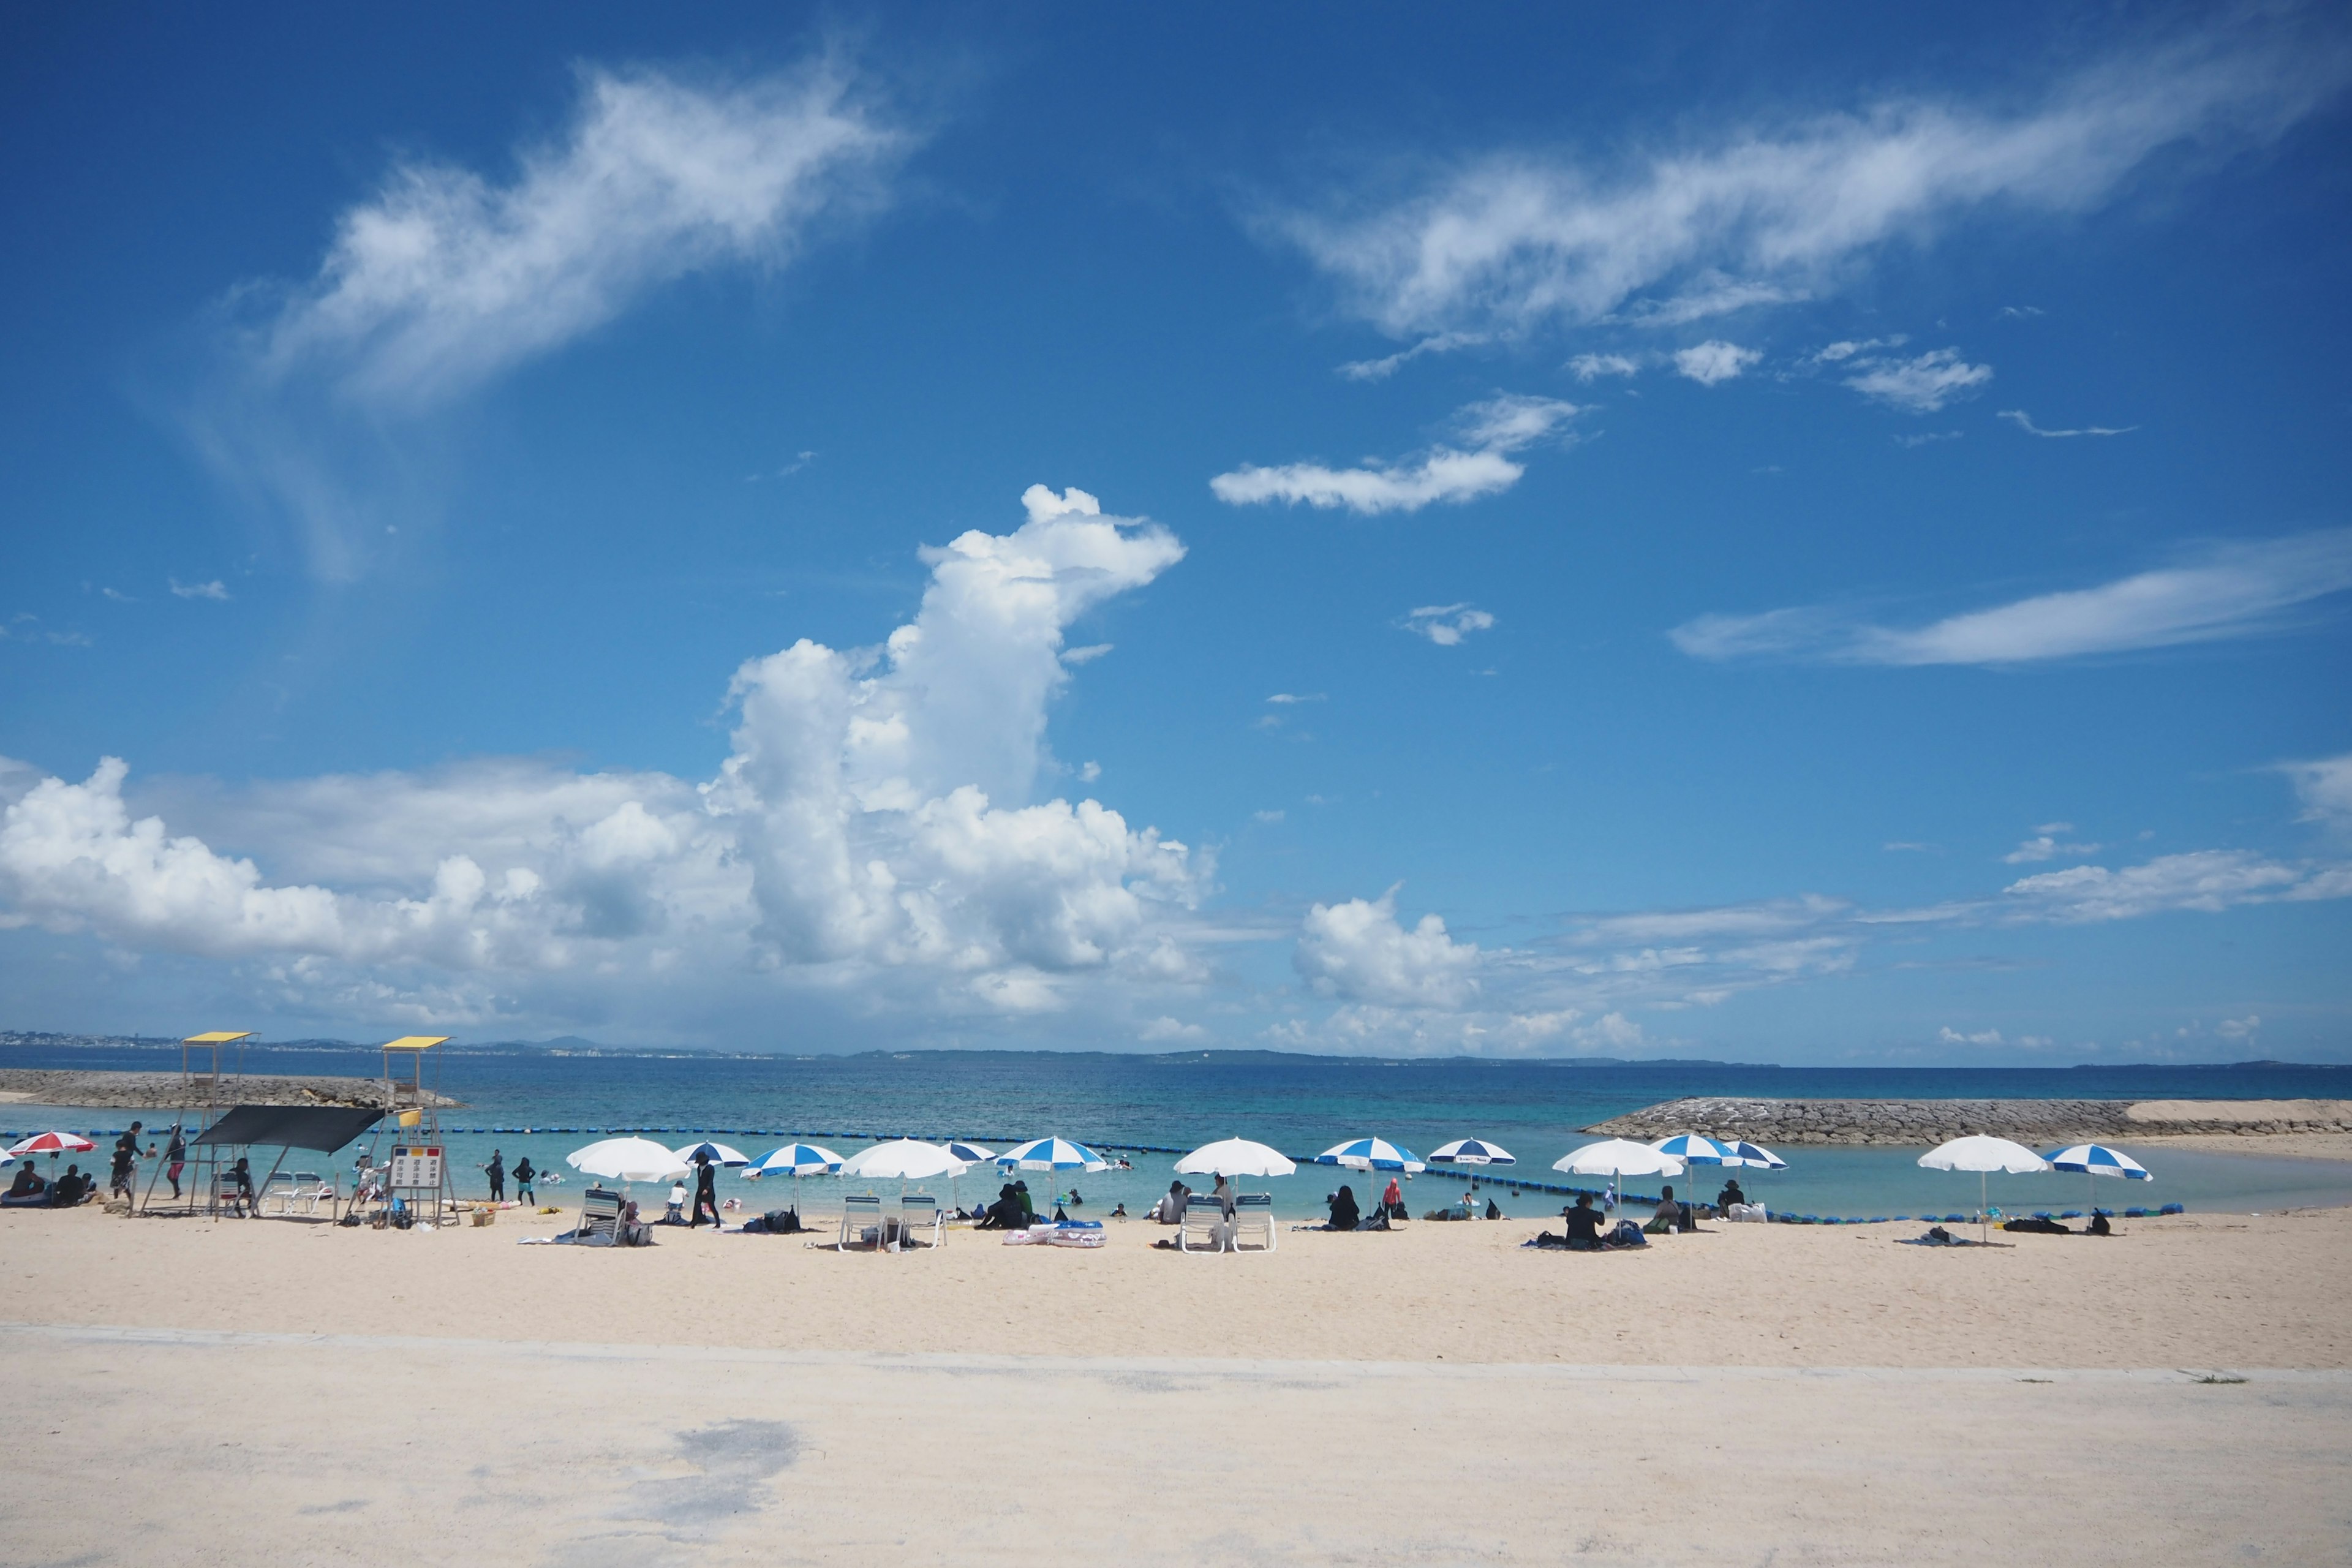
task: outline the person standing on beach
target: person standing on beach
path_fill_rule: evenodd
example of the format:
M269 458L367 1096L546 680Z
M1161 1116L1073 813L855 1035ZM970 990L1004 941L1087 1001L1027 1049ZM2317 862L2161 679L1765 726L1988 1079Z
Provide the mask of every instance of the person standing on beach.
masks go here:
M518 1201L526 1205L535 1204L534 1181L538 1173L529 1156L526 1152L520 1157L513 1173L516 1182Z
M172 1194L174 1202L182 1197L181 1178L186 1160L187 1143L183 1129L175 1122L164 1157L167 1163L166 1175L172 1185Z
M697 1176L690 1227L698 1227L702 1224L706 1209L714 1226L721 1226L715 1193L715 1167L707 1155L697 1159Z
M114 1145L110 1189L110 1196L119 1194L126 1197L131 1195L133 1163L139 1158L139 1135L143 1124L135 1120Z
M504 1202L505 1169L501 1151L494 1149L491 1158L485 1168L488 1175L490 1200L495 1203Z

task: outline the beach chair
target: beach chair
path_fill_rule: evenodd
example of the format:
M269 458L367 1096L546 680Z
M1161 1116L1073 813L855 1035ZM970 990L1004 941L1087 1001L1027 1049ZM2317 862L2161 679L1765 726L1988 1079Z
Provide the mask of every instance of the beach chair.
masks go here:
M1244 1238L1254 1234L1262 1235L1264 1251L1275 1250L1276 1244L1276 1229L1273 1217L1270 1194L1243 1194L1236 1196L1234 1237L1236 1250Z
M882 1200L877 1194L844 1196L836 1251L845 1251L854 1242L862 1244L864 1231L869 1222L876 1232L877 1251L882 1232Z
M1194 1194L1188 1196L1178 1239L1179 1249L1184 1251L1230 1251L1232 1234L1221 1201L1213 1195Z
M937 1247L944 1243L945 1221L936 1196L925 1194L902 1194L899 1219L899 1240L902 1247L920 1238L927 1246Z
M622 1212L623 1201L620 1193L593 1185L583 1192L580 1220L574 1234L581 1240L593 1240L600 1237L607 1244L618 1244L618 1222Z

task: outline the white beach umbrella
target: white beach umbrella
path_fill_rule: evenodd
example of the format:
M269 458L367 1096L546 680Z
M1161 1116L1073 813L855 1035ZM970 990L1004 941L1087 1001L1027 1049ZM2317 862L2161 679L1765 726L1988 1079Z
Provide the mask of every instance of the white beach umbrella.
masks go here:
M960 1174L966 1165L940 1146L911 1140L900 1139L880 1143L854 1154L842 1162L838 1172L844 1178L922 1180L944 1174Z
M1580 1147L1553 1163L1553 1169L1570 1173L1612 1177L1612 1205L1615 1204L1614 1179L1628 1175L1660 1175L1673 1177L1683 1175L1685 1166L1682 1160L1648 1146L1622 1139L1609 1139Z
M1205 1145L1181 1158L1174 1168L1179 1174L1220 1174L1262 1177L1295 1174L1297 1164L1272 1147L1237 1137Z
M672 1180L688 1173L690 1165L669 1148L640 1136L603 1140L565 1155L566 1163L585 1173L631 1183Z
M1427 1158L1430 1164L1486 1165L1504 1166L1516 1164L1516 1157L1497 1144L1479 1139L1463 1139L1447 1143L1433 1151Z
M1989 1198L1986 1184L1989 1173L2028 1173L2051 1170L2051 1163L2030 1149L2008 1140L1984 1135L1971 1135L1942 1143L1920 1157L1917 1163L1923 1167L1980 1173L1980 1226L1989 1238Z
M2091 1179L2088 1201L2091 1213L2096 1214L2095 1177L2106 1176L2145 1181L2153 1179L2152 1174L2127 1155L2101 1144L2084 1142L2047 1155L2050 1165L2057 1170L2084 1172Z

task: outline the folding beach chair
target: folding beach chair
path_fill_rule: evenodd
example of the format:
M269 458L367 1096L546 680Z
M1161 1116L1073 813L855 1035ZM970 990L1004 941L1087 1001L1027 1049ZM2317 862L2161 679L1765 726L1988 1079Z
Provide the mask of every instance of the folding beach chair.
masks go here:
M1180 1251L1223 1251L1231 1249L1232 1229L1225 1216L1222 1202L1213 1195L1194 1194L1188 1196L1178 1239Z
M878 1251L882 1234L882 1199L877 1195L867 1194L844 1196L839 1234L836 1242L836 1251L845 1251L853 1242L862 1244L865 1228L869 1222L874 1229Z
M1273 1218L1270 1194L1244 1194L1236 1195L1234 1238L1236 1250L1244 1237L1262 1234L1264 1250L1272 1251L1276 1246L1275 1223Z
M903 1247L920 1238L929 1247L936 1247L943 1244L945 1228L944 1217L935 1196L925 1194L910 1194L902 1195L899 1220L899 1241Z
M619 1193L593 1185L583 1192L580 1220L573 1236L583 1240L593 1240L600 1237L607 1244L618 1244L618 1225L624 1204Z

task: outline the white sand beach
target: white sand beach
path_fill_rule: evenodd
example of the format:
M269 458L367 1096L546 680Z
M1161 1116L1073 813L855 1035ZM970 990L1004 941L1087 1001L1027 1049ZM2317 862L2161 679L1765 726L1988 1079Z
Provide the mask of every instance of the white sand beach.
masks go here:
M0 1362L49 1464L40 1489L17 1495L0 1548L5 1562L350 1562L423 1533L421 1561L599 1563L992 1561L1046 1541L1125 1563L1984 1562L2032 1552L2095 1563L2337 1560L2352 1543L2339 1460L2352 1436L2352 1210L2125 1222L2116 1238L2014 1236L1991 1249L1900 1246L1912 1226L1832 1229L1722 1226L1619 1257L1523 1250L1535 1223L1417 1224L1395 1235L1286 1232L1272 1256L1181 1256L1152 1248L1159 1226L1118 1226L1098 1252L1009 1247L964 1232L936 1254L835 1255L798 1239L664 1229L651 1249L517 1246L558 1222L506 1212L493 1226L405 1235L287 1222L124 1219L92 1211L0 1214L13 1289Z

